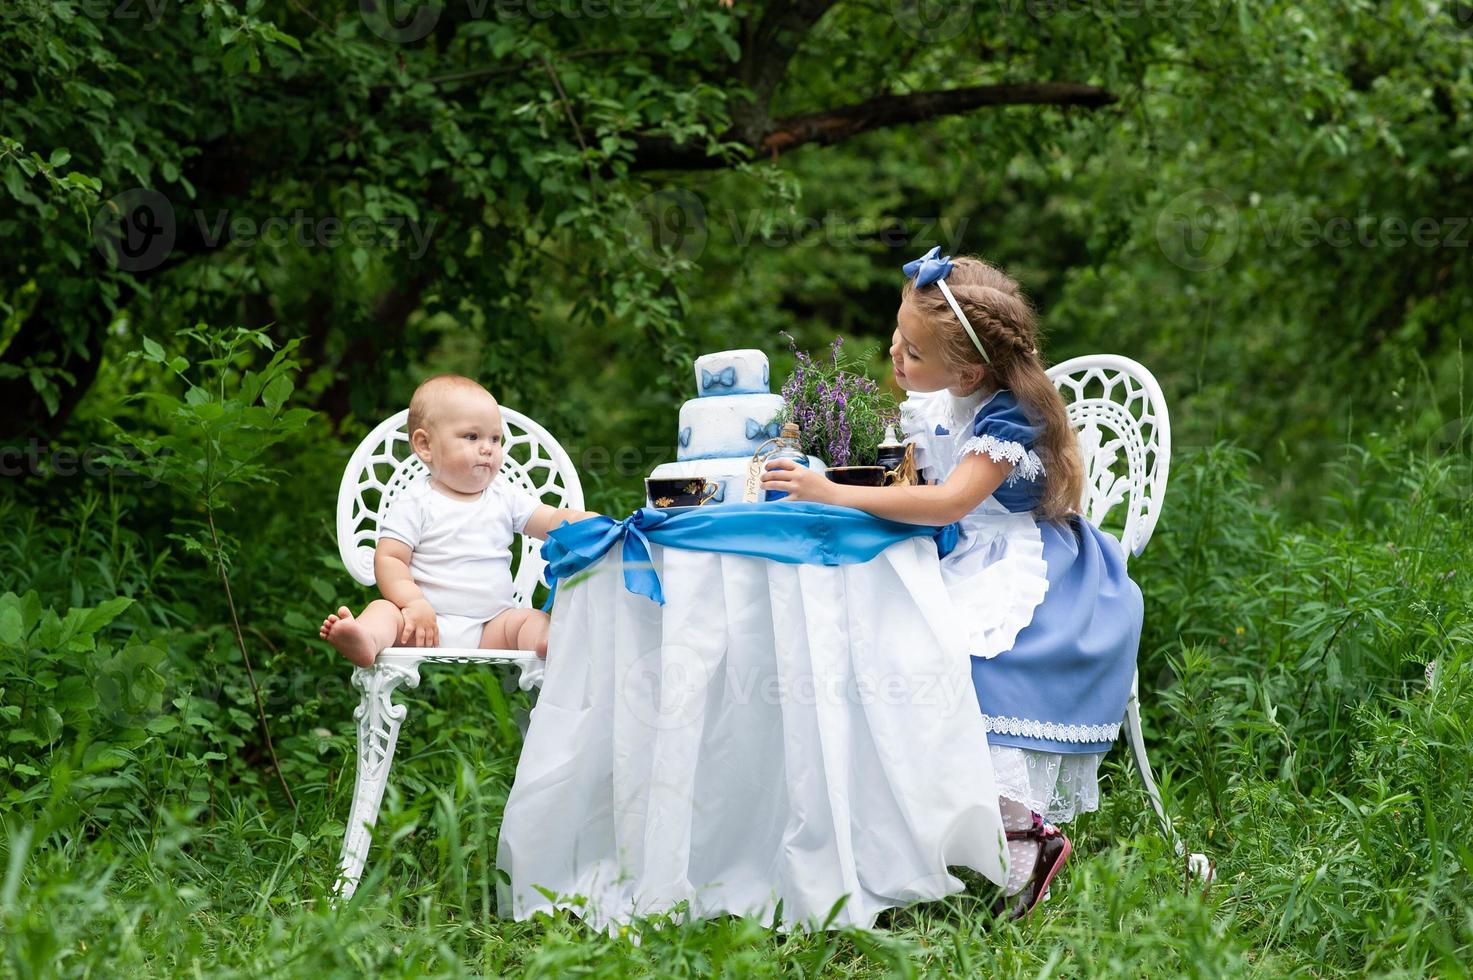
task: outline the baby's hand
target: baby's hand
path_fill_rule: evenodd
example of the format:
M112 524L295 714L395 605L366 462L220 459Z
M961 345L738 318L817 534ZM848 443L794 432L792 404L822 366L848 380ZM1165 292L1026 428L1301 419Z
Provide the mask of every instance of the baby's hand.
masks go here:
M438 630L435 612L427 600L417 599L401 609L403 624L399 645L432 647L438 645Z
M761 478L764 490L774 490L786 492L789 499L797 501L830 502L831 492L835 485L823 475L790 459L777 459L769 462Z

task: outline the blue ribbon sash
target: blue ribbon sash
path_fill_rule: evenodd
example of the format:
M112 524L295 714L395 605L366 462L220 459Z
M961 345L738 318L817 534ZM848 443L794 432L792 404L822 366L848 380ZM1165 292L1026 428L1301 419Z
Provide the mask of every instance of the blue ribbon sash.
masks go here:
M884 520L855 509L811 502L786 501L778 503L747 503L678 511L642 507L623 521L601 516L563 525L549 533L540 553L547 563L545 574L555 593L557 584L590 566L617 544L621 544L626 589L664 605L664 595L649 552L650 543L671 547L764 558L788 564L852 565L872 559L894 543L914 537L932 537L942 558L957 545L957 526L932 527ZM552 594L543 609L551 608Z

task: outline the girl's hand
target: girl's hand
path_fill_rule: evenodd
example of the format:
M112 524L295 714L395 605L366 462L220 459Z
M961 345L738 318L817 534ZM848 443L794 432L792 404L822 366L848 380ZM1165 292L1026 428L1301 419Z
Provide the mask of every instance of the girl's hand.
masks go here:
M780 459L769 462L761 478L763 489L786 492L790 500L832 503L832 491L835 485L822 474L788 459Z

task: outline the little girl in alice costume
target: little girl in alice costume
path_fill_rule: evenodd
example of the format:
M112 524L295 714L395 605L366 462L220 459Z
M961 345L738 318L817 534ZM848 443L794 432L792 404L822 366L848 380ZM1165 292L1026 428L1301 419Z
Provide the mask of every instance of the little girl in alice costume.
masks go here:
M1036 315L1014 279L980 259L940 257L937 249L909 264L891 348L895 379L911 395L902 406L902 424L929 485L876 488L844 486L784 459L770 464L763 483L794 498L853 507L890 520L931 525L959 524L960 543L941 563L942 578L970 629L973 682L987 729L1010 855L1010 878L996 911L1020 918L1034 908L1070 853L1070 841L1053 824L1098 808L1097 765L1119 732L1132 682L1142 620L1141 592L1128 577L1120 544L1077 513L1084 473L1064 403L1046 374L1038 349Z
M550 620L546 613L517 606L510 570L511 544L517 532L541 539L565 520L575 523L596 513L551 507L497 479L504 457L504 434L500 408L492 395L476 381L459 375L438 375L423 382L412 395L406 427L411 447L430 471L395 497L381 526L374 557L375 582L384 598L373 601L355 618L346 606L324 620L319 635L357 666L371 666L380 650L393 645L532 650L545 657Z

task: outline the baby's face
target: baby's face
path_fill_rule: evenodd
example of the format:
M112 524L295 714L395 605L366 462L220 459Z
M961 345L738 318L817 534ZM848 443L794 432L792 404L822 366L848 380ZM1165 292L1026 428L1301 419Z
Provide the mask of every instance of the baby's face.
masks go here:
M501 412L494 398L483 390L461 388L445 393L426 431L428 438L428 465L433 476L448 489L463 494L478 494L486 489L498 474L504 458L504 436Z

